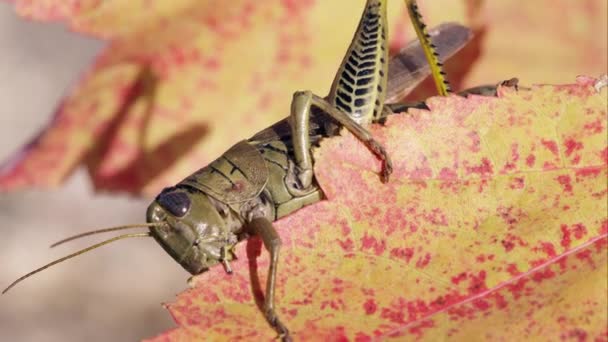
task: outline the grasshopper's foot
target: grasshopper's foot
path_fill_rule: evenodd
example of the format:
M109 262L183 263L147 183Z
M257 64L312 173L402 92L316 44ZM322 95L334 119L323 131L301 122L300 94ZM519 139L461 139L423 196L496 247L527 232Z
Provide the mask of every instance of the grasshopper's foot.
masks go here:
M302 187L305 191L309 189L312 184L313 174L313 170L311 169L304 169L300 171L299 172L297 176Z
M315 189L312 187L314 172L312 169L307 169L303 170L290 162L288 174L286 179L286 183L287 189L292 195L297 197L304 196L308 194Z
M600 76L594 85L594 87L597 93L600 93L602 88L608 86L608 74L603 74L605 75Z
M292 340L289 331L285 325L281 322L273 309L265 309L265 317L269 323L277 333L282 342L291 342Z
M369 147L377 156L383 163L381 173L381 181L384 183L388 183L390 175L393 171L392 163L390 158L384 147L374 140L372 139L367 142Z
M511 87L515 89L516 90L518 90L518 86L519 80L518 78L511 78L511 79L500 82L499 85L505 87Z

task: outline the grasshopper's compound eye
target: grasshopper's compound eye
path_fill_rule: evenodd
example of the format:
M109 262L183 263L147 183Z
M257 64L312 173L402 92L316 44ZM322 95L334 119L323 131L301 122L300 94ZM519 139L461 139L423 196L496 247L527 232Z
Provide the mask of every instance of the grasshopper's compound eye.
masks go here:
M171 191L167 192L163 191L158 197L156 201L163 208L167 211L174 216L179 218L184 217L189 210L191 206L191 202L189 197L187 193L180 191Z

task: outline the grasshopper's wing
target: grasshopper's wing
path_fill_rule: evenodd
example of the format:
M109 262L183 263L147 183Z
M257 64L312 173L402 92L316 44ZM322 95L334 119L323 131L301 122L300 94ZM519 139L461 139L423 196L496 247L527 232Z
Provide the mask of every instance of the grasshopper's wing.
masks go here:
M386 103L395 103L407 95L430 74L430 68L419 40L415 39L390 59L388 67L389 72ZM447 60L463 48L474 36L469 28L455 23L445 23L428 30L437 51L441 55L442 59ZM291 141L291 128L287 119L283 119L253 136L249 141L253 143L266 143L277 140L286 141ZM311 139L322 133L318 130L322 126L314 118L310 124L310 131Z
M288 143L292 140L292 135L291 128L288 117L277 122L271 126L257 133L249 139L249 142L255 145L269 143L275 141L282 141Z
M415 40L411 42L396 55L390 59L388 68L389 72L386 103L393 103L398 101L408 94L431 73L424 51L419 40ZM430 30L429 33L438 53L444 61L448 59L464 47L473 37L472 31L467 27L454 23L444 23Z
M231 148L220 157L207 166L201 169L182 181L180 184L184 184L199 190L224 203L228 204L244 202L252 199L259 195L267 184L269 173L266 163L258 149L246 141L241 141Z
M291 147L292 133L288 117L277 122L271 126L257 133L248 140L251 144L256 145L268 143L279 140L283 142L287 145ZM317 117L313 117L311 120L309 130L309 135L311 138L311 143L317 143L319 135L322 135L321 129L322 125L318 121Z

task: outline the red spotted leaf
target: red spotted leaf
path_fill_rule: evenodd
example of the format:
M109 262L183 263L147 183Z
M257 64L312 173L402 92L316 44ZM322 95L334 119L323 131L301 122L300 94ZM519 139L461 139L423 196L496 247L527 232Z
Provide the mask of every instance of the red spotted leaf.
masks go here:
M14 0L17 12L30 19L65 22L71 29L107 40L107 47L77 87L64 99L47 127L28 145L0 167L0 190L55 186L64 181L79 165L87 165L96 189L118 190L151 195L166 185L176 182L216 157L233 144L287 115L292 92L308 88L320 95L325 94L355 27L363 2L354 6L352 0L315 1L271 0L196 1L54 0ZM577 1L535 1L533 5L505 0L485 1L419 1L429 25L445 21L460 21L474 28L478 37L447 66L456 89L517 77L527 82L547 80L564 82L573 78L575 71L590 74L606 72L606 2L599 0ZM390 38L393 51L413 36L401 1L389 1ZM414 96L425 99L428 90ZM472 71L472 77L462 81Z
M380 162L351 135L324 140L315 154L315 174L328 199L300 210L275 223L283 240L276 292L278 311L297 341L330 340L368 341L373 339L424 340L575 340L606 341L608 309L607 261L608 255L607 183L608 167L606 87L598 95L594 79L580 77L576 84L535 86L530 90L499 89L499 97L431 98L428 102L431 111L417 110L390 117L385 127L373 126L372 133L384 143L393 159L395 171L388 185L379 181ZM179 326L151 340L272 340L276 335L263 318L260 308L269 259L258 238L239 244L231 276L218 267L194 278L194 286L166 305Z
M18 11L27 17L49 20L65 20L72 28L108 39L108 46L79 85L61 104L47 128L32 142L0 169L0 189L9 190L22 188L59 185L78 165L87 164L96 188L153 194L166 185L174 183L218 156L234 143L246 138L287 115L293 91L309 88L320 94L326 93L358 21L362 6L348 6L349 0L322 3L311 1L250 1L242 0L218 3L214 1L138 2L112 0L108 1L16 1ZM394 3L391 7L390 21L394 27L408 18ZM343 24L335 26L335 18L326 14L340 11L344 16Z

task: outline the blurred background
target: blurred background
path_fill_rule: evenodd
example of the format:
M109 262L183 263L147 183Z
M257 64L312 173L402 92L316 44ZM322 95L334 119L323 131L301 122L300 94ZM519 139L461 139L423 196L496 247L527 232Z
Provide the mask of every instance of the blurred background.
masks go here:
M272 23L257 30L247 28L230 42L214 37L225 52L226 60L207 60L203 67L196 61L182 61L181 70L169 69L170 84L159 84L158 116L166 117L177 105L191 108L182 112L198 116L196 120L210 127L208 137L197 145L199 158L176 169L189 172L233 143L285 115L293 90L310 89L322 95L326 91L358 19L359 7L346 7L338 0L317 5L309 16L295 17L297 28L284 26L280 12L266 5L257 20ZM161 307L161 301L169 301L186 286L188 275L152 240L132 239L118 242L54 267L25 281L0 298L0 340L7 341L132 341L155 335L173 326L169 313ZM506 0L485 1L483 13L472 13L461 5L480 1L419 1L429 23L457 20L474 27L484 44L474 46L468 57L475 58L475 67L468 69L469 60L461 61L450 75L467 73L460 85L464 87L485 83L493 83L516 76L525 84L541 82L570 83L580 73L596 76L607 71L606 43L608 34L605 0L515 2ZM12 4L0 2L0 145L0 163L12 156L48 123L60 100L77 83L96 55L104 49L104 42L66 31L64 25L25 21L14 14ZM0 193L0 287L4 287L21 275L50 261L100 240L101 236L81 240L53 249L48 248L50 243L85 230L122 224L143 222L148 200L114 194L95 194L87 173L80 168L58 190ZM161 68L185 56L179 53L208 49L205 33L192 32L185 19L183 27L173 31L193 37L191 47L173 50L171 33L156 45L155 38L137 40L156 57ZM147 19L144 15L133 19L119 5L105 10L114 15L108 22L110 35ZM310 72L297 63L288 64L280 76L273 67L257 61L270 61L276 52L298 58L309 52L298 63L316 68ZM407 20L397 23L399 42L413 38ZM219 91L203 93L191 85L202 81L218 85ZM401 1L389 1L390 19L394 22L403 6ZM264 104L269 115L247 115L245 125L241 125L245 113ZM229 21L222 29L230 34L243 28L239 20ZM308 45L293 44L282 51L296 37L316 46L316 51L303 51ZM98 23L94 18L84 24L104 32L103 12ZM195 19L215 4L204 0L198 13L187 12ZM146 188L144 193L151 194L167 179L155 178L155 185ZM129 45L117 45L119 59L129 54ZM210 75L204 68L214 69L223 63L231 67ZM159 131L168 128L167 120L152 122ZM258 67L254 76L230 70L247 70L251 67ZM147 162L165 167L164 161L152 156ZM219 14L234 20L232 11L220 9ZM131 118L137 119L142 106L134 106ZM170 170L168 177L179 179L184 176ZM188 116L175 125L189 126ZM193 79L199 72L210 78ZM258 43L253 49L244 48L245 44ZM221 123L209 121L218 117L223 114ZM256 56L243 59L243 51ZM276 27L290 31L283 36ZM177 34L178 41L190 41ZM122 156L110 150L109 156Z
M118 242L57 266L26 281L0 297L0 341L134 341L153 336L174 326L170 315L161 305L161 301L168 300L185 288L188 275L153 240L133 239ZM0 7L0 109L0 160L4 161L34 136L46 124L61 98L104 46L102 42L69 32L63 26L25 21L16 15L12 5L1 2ZM104 226L143 222L148 201L119 195L94 195L90 182L83 170L79 170L64 186L55 191L25 191L0 195L0 287L4 288L17 277L52 260L84 247L99 239L86 239L49 250L50 243L81 231Z

